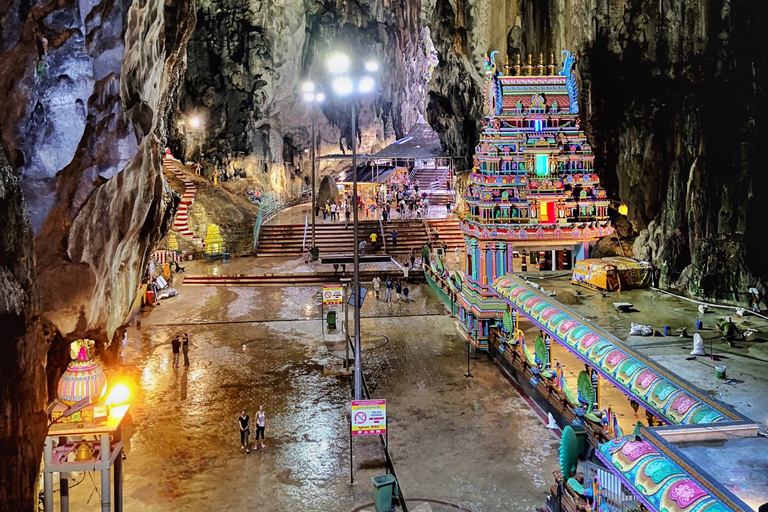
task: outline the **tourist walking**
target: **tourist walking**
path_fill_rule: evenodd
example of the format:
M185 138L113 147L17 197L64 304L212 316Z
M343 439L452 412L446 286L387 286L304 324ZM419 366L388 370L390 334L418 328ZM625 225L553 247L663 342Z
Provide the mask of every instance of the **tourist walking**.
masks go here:
M415 249L412 248L409 253L409 258L411 265L412 268L416 267L415 266L415 258L416 260L415 253Z
M404 284L402 291L403 296L403 300L406 302L408 302L410 301L409 296L409 289L406 282L406 284Z
M365 251L366 245L367 244L365 240L361 240L359 243L359 247L360 257L362 257L365 255Z
M345 211L345 228L347 228L349 224L350 220L351 213L348 207Z
M400 280L399 279L395 282L394 286L396 294L397 300L399 301L401 300L402 284Z
M250 431L249 426L250 417L247 414L245 409L242 409L240 415L238 418L238 423L240 431L241 447L241 451L245 450L248 454L250 451L248 447Z
M391 277L387 277L386 281L385 282L386 290L386 294L385 299L387 303L391 302L391 300L393 284Z
M263 405L259 405L257 413L256 424L256 438L254 448L254 450L258 450L259 446L259 440L261 437L261 448L265 448L266 446L264 442L265 440L265 428L267 424L267 419L263 407Z
M185 366L189 366L189 359L188 355L189 347L189 337L188 333L184 333L182 339L182 350L184 358L184 364Z
M179 356L181 344L180 338L178 335L173 338L172 343L172 367L177 368L179 365Z
M455 249L456 263L459 264L460 262L461 253L461 249L458 245Z
M381 278L377 275L374 276L372 283L373 283L373 287L376 300L379 300L380 296Z
M311 243L309 243L306 250L305 255L304 262L305 264L309 264L312 260L312 247Z
M391 232L392 244L394 250L397 246L397 237L399 233L397 230L393 229Z

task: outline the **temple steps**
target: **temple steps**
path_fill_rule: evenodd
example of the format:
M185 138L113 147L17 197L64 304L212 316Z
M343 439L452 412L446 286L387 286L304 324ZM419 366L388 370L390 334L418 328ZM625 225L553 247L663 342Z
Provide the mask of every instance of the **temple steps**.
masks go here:
M170 170L183 184L185 188L173 223L173 227L178 230L181 236L192 241L195 245L204 246L202 238L194 234L188 225L188 209L194 203L194 199L196 192L196 187L194 183L186 177L181 167L180 162L168 156L164 156L163 161L163 165L166 170Z
M258 255L298 254L302 252L304 243L304 225L266 225L261 227ZM384 225L384 229L387 240L387 253L406 254L413 248L418 253L427 241L424 225L421 221L391 221ZM321 254L344 252L350 253L353 251L354 237L352 226L345 228L343 223L322 223L316 225L316 232L315 236L316 244ZM361 221L359 228L360 239L365 239L368 243L366 254L382 254L381 230L378 221ZM390 233L394 229L398 230L398 241L396 249L392 247ZM379 237L376 246L376 250L372 250L369 238L374 231ZM306 238L308 244L311 239L311 226L306 227Z
M440 241L446 242L447 249L455 249L456 246L464 247L464 237L459 225L459 219L452 217L443 219L428 219L427 223L429 227L430 234L436 227Z
M305 286L325 284L332 282L339 282L342 277L351 277L353 272L349 271L345 274L329 272L296 272L288 274L203 276L190 275L184 277L183 284L185 286L298 286ZM371 281L375 275L385 278L387 276L398 277L402 278L402 272L398 270L360 271L361 282ZM412 272L409 277L409 282L424 282L424 276L422 272Z

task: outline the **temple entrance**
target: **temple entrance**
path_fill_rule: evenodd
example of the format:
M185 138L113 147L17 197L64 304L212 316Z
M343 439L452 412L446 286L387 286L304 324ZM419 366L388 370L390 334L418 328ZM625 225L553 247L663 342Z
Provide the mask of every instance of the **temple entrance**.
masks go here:
M539 209L540 219L541 223L551 223L556 222L555 207L555 203L552 201L546 201L539 204Z

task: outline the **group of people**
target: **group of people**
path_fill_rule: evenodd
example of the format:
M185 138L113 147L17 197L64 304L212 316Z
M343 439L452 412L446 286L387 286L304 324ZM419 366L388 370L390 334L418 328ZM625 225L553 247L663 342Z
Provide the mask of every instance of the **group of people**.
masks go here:
M392 302L392 291L395 291L397 301L410 302L409 294L410 292L407 282L403 283L399 278L394 281L388 276L384 282L385 292L385 302L390 303ZM382 284L381 278L376 274L372 281L375 299L380 301L380 295Z
M400 183L383 184L374 194L368 194L363 197L365 219L376 218L380 217L385 222L394 219L422 219L429 208L429 201L427 192L423 191L419 192L419 180L407 181Z
M188 333L184 333L181 335L176 335L172 341L172 367L177 368L179 367L179 359L180 349L183 354L184 360L184 366L189 366L189 337Z
M350 202L346 197L341 201L331 201L329 197L323 205L319 204L315 206L315 216L318 218L321 212L324 220L330 219L331 222L341 221L343 217L345 221L345 228L349 225L351 217L351 211L349 207Z
M256 440L253 448L254 452L260 448L266 448L265 441L265 429L267 425L267 420L263 405L259 405L256 418ZM242 409L237 422L239 427L241 444L241 450L250 453L249 437L250 435L250 418L245 409Z

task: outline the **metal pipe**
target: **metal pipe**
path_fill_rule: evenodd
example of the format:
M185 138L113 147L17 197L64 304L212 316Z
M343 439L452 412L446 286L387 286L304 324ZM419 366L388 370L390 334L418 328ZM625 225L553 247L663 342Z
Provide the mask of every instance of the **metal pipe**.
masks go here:
M316 141L315 137L315 110L313 107L311 115L311 162L312 166L311 171L312 189L311 187L312 204L310 213L312 217L312 227L311 242L313 249L315 246L315 233L316 211L316 185L315 162L316 158L315 151L315 145Z
M355 400L361 400L361 380L360 313L359 309L360 303L359 245L358 216L358 201L357 188L358 182L356 168L356 152L357 148L356 135L355 105L353 100L351 107L352 123L352 158L353 192L352 199L354 211L353 228L354 251L353 266L353 290L352 294L354 297L354 338L355 342L354 349L354 392Z
M106 469L101 469L101 508L102 512L111 512L110 489L110 454L111 456L110 438L109 434L101 434L100 442L101 450L101 459L102 465L106 465Z
M69 477L67 472L61 472L59 481L60 483L60 508L61 512L70 512L69 481Z

